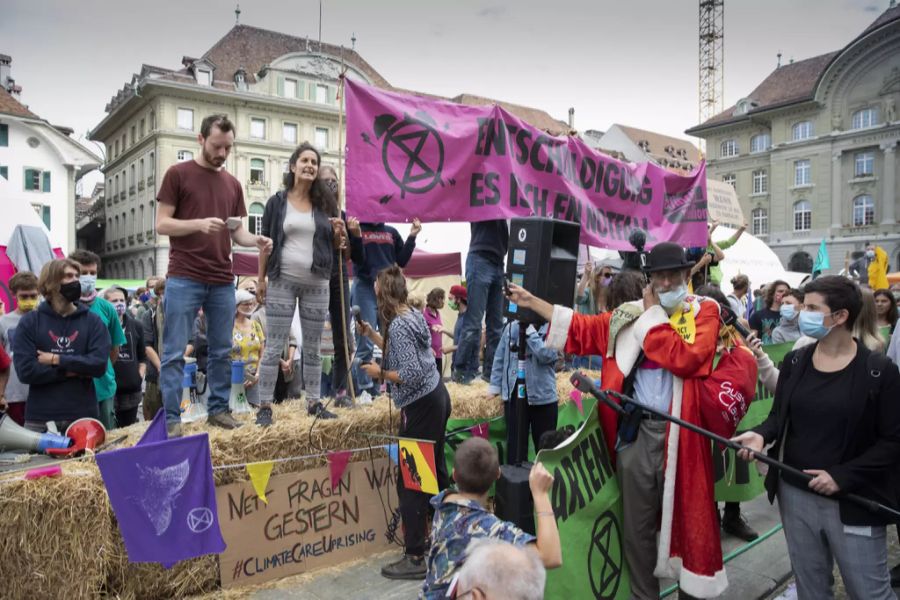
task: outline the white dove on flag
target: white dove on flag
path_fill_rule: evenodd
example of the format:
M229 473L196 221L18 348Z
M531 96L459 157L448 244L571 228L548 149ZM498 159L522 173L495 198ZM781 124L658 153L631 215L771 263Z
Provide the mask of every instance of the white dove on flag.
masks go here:
M180 463L167 467L146 467L137 465L140 472L139 477L143 484L141 497L135 499L137 503L145 513L153 525L156 535L160 536L167 530L171 522L174 502L187 481L190 474L190 462L186 459Z

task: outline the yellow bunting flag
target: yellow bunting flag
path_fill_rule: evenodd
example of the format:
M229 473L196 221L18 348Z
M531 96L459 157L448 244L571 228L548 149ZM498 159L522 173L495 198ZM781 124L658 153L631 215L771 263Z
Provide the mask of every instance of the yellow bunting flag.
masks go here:
M420 491L431 494L435 494L439 492L436 476L434 449L434 442L406 439L400 438L399 443L400 465L405 487L412 490Z
M258 496L264 503L269 504L266 495L266 489L274 464L273 460L264 462L250 463L246 465L246 469L250 477L252 485Z

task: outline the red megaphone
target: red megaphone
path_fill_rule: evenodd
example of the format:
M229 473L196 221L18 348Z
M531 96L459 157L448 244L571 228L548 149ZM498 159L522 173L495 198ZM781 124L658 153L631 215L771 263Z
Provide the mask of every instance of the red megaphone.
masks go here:
M53 456L62 457L68 457L82 452L86 449L94 449L99 446L105 441L106 435L106 430L101 422L92 418L83 418L77 420L70 424L65 433L65 435L73 440L73 444L69 448L63 449L49 449L45 452Z

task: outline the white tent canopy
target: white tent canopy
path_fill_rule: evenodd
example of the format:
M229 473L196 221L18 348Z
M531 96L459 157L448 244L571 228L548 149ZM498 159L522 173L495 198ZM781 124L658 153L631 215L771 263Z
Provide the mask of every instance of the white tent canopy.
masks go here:
M14 196L10 188L11 184L4 178L0 177L0 199L3 209L3 217L0 221L0 246L6 246L13 232L17 226L22 225L38 227L46 233L53 248L60 248L59 243L53 238L45 225L32 206L25 200Z

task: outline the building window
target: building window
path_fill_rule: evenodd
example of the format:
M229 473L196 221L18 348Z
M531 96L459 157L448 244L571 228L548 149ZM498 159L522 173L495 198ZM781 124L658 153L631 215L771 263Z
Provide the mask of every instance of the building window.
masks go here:
M136 126L132 125L130 129L130 144L132 147L135 143L137 138L136 137Z
M792 130L792 140L797 141L809 139L813 137L813 127L811 121L802 121L793 125Z
M186 150L179 150L177 153L177 162L183 162L188 161L193 159L193 152Z
M811 228L811 206L809 201L805 200L800 200L794 204L793 212L794 220L794 231L809 231Z
M42 171L38 169L25 168L23 186L25 191L37 191L46 193L51 191L51 173L48 171Z
M129 195L134 194L135 188L136 176L135 178L136 169L135 165L132 163L129 170Z
M113 198L116 199L119 191L119 177L117 173L114 177Z
M767 177L767 170L760 170L752 172L752 194L764 194L768 192Z
M296 79L284 78L283 96L289 98L293 98L297 97L297 93L298 83Z
M149 127L152 132L156 129L156 120L155 111L151 111L149 115Z
M737 156L739 153L739 149L737 141L733 139L729 139L722 142L720 146L720 157L724 158Z
M283 123L283 142L291 144L297 144L297 133L298 129L297 124L291 123Z
M259 118L250 118L250 137L260 139L265 139L266 135L266 123L265 119Z
M722 177L722 181L730 185L734 188L736 188L736 176L733 174L727 174L723 176Z
M138 182L143 185L143 181L145 174L145 159L141 158L139 161L138 178Z
M9 143L8 124L0 124L0 147L8 147Z
M263 184L265 181L264 175L265 171L265 160L260 158L252 158L250 162L250 184Z
M139 209L140 217L140 225L138 231L139 233L143 233L147 229L145 221L145 208L143 204L141 204Z
M318 103L327 104L329 101L329 90L327 85L317 84L316 86L315 101Z
M0 177L5 178L3 179L8 180L8 166L0 166Z
M751 137L750 144L750 153L757 153L767 151L771 145L771 139L769 133L763 133Z
M152 177L155 173L155 157L154 152L150 152L149 157L149 165L148 174Z
M751 213L751 233L756 236L761 235L768 235L768 217L767 210L763 208L756 208Z
M855 198L853 202L853 226L857 227L871 225L875 223L875 210L873 198L868 195L860 195Z
M212 75L210 71L203 69L199 69L197 72L197 80L200 85L210 86L212 82Z
M794 186L797 187L811 185L811 180L810 159L801 160L795 161L794 165L795 177Z
M868 151L855 154L855 169L854 171L855 177L866 177L874 175L874 152Z
M41 206L41 216L42 220L47 228L47 229L51 229L51 210L49 206Z
M177 111L177 127L181 129L192 130L194 129L193 118L193 109L178 108Z
M321 150L325 150L328 146L328 137L329 132L327 128L323 128L317 127L315 130L315 136L314 141L317 148Z
M114 156L117 157L118 157L119 153L119 143L118 139L117 139L114 144Z
M851 125L852 129L860 129L872 127L878 124L878 109L875 107L870 107L854 112L852 116Z
M140 138L144 137L146 132L145 127L145 119L141 118L139 122L139 134Z
M257 235L261 235L262 231L262 218L264 211L264 206L257 202L250 204L249 211L249 230L251 234Z

